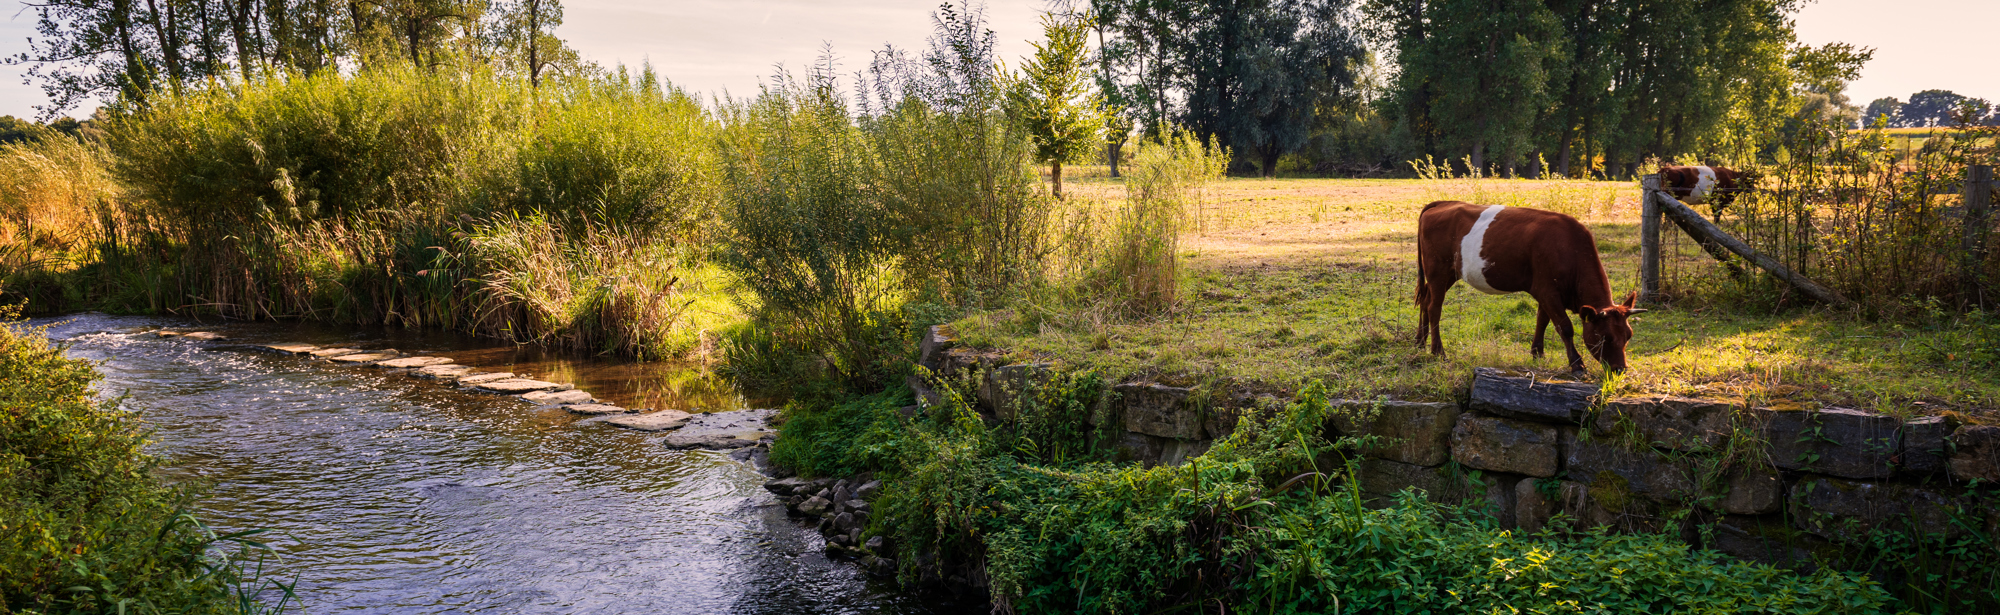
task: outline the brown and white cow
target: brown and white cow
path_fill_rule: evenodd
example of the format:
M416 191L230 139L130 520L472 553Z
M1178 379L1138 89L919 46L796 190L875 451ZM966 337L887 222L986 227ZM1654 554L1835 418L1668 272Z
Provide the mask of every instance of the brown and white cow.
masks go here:
M1668 166L1660 169L1659 173L1663 188L1685 203L1690 204L1700 204L1713 201L1717 206L1726 206L1732 203L1738 194L1748 188L1742 173L1725 167L1705 166Z
M1625 348L1632 334L1627 317L1647 310L1634 308L1635 292L1622 303L1613 302L1610 286L1591 233L1572 216L1528 208L1476 205L1452 200L1427 204L1420 215L1418 230L1419 283L1415 294L1420 314L1417 343L1420 349L1428 337L1432 354L1443 354L1440 328L1441 314L1447 291L1461 278L1475 289L1490 294L1529 292L1539 304L1532 355L1542 357L1546 329L1552 321L1565 344L1571 371L1584 372L1583 361L1576 348L1568 311L1582 316L1584 345L1609 371L1618 372L1626 369Z

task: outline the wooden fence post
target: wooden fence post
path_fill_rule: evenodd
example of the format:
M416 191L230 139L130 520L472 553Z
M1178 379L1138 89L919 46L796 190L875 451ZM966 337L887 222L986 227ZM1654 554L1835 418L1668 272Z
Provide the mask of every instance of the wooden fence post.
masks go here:
M1991 304L1986 300L1983 279L1983 271L1987 258L1986 240L1991 228L1988 218L1995 186L1993 167L1985 165L1970 165L1966 170L1962 268L1961 273L1961 286L1966 304L1977 307L1985 307Z
M1661 222L1662 214L1654 196L1660 189L1660 178L1656 173L1642 177L1642 188L1641 261L1640 267L1641 291L1640 301L1648 303L1657 302L1660 294L1660 266Z

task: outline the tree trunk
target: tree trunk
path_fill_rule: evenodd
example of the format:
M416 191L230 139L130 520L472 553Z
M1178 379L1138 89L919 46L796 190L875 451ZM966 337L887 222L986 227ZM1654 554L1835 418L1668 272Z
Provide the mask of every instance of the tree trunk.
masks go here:
M1122 149L1123 141L1107 144L1107 155L1109 166L1110 178L1117 178L1122 177L1119 168L1119 164L1122 153Z
M1262 158L1263 176L1266 178L1275 178L1277 166L1282 153L1279 147L1274 143L1262 148Z
M246 83L252 79L251 68L252 64L251 57L254 52L250 44L247 20L250 18L249 13L251 0L241 0L230 7L230 16L231 28L237 52L240 72Z
M541 67L539 60L538 48L540 29L540 0L527 0L526 5L529 14L528 19L529 30L528 35L528 65L531 87L539 88L539 75Z
M1471 152L1468 173L1477 172L1483 172L1484 166L1484 157L1485 143L1482 139L1474 144Z
M1059 200L1063 198L1062 191L1062 165L1059 161L1052 164L1053 196Z
M113 0L113 22L126 65L125 89L127 94L143 106L146 99L145 95L149 86L148 69L132 40L130 31L131 15L131 7L130 0Z
M177 21L173 12L172 0L168 0L167 11L161 11L156 0L146 0L152 16L151 23L160 46L163 60L167 69L171 85L176 88L185 80L185 74L182 67L181 47Z

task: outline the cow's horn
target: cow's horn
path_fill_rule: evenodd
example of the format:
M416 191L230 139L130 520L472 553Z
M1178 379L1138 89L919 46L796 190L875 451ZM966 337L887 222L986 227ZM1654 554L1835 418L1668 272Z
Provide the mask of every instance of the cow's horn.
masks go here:
M1649 309L1643 308L1636 308L1628 311L1628 315L1635 315L1644 313L1649 311Z

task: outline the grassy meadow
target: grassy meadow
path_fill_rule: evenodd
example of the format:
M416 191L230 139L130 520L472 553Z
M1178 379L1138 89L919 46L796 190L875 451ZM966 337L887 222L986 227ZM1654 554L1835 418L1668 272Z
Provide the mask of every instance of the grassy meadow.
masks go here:
M1175 309L1150 318L1119 318L1108 312L1053 302L976 315L954 324L970 343L1059 359L1074 366L1101 369L1111 378L1146 377L1184 384L1223 384L1276 393L1282 398L1317 379L1339 396L1447 400L1464 390L1476 365L1559 374L1567 370L1559 339L1551 329L1549 352L1540 361L1529 356L1536 306L1526 294L1491 296L1456 284L1446 305L1443 323L1447 354L1439 359L1415 348L1415 222L1422 205L1435 200L1460 200L1557 210L1576 216L1593 231L1618 298L1638 287L1638 190L1630 183L1485 179L1230 179L1213 186L1180 247L1185 284ZM1624 392L1749 399L1752 403L1841 405L1904 415L1956 410L1983 414L2000 407L2000 371L1973 359L1994 336L1991 320L1936 314L1925 319L1872 321L1821 309L1789 309L1734 301L1692 240L1668 241L1667 292L1681 297L1635 319L1629 371L1616 385ZM1090 178L1077 180L1078 196L1113 208L1124 196L1118 179Z

